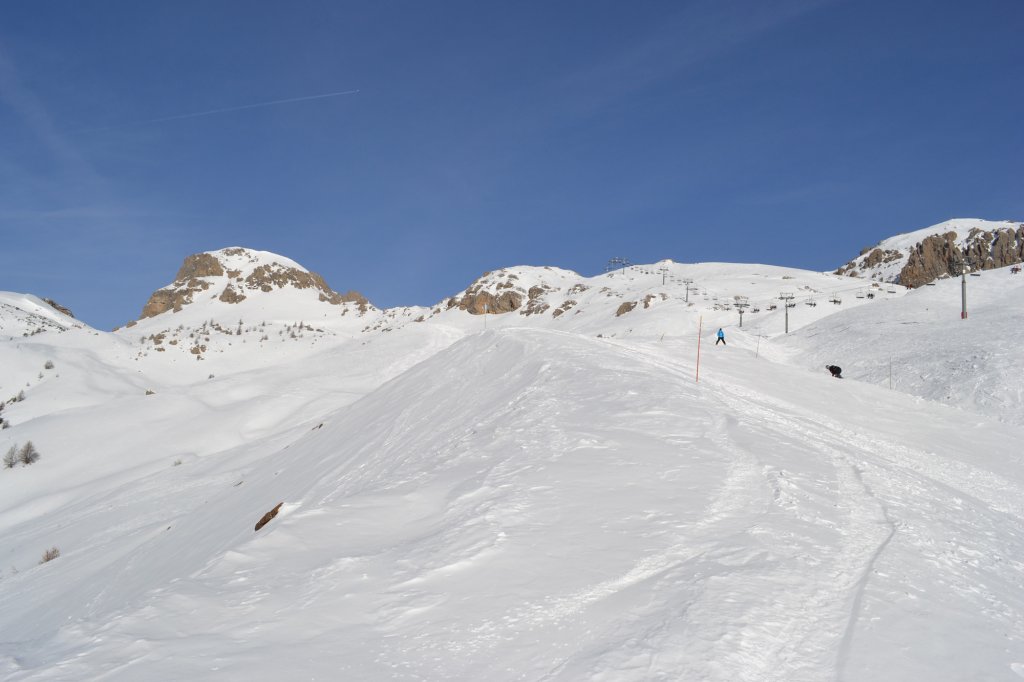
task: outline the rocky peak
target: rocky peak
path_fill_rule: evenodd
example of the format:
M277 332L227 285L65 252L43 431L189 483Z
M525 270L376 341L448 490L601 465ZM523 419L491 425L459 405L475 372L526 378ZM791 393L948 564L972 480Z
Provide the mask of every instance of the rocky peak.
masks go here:
M939 278L958 274L962 263L967 263L970 268L984 270L1004 267L1024 262L1024 224L964 219L950 221L922 230L893 237L861 251L858 257L836 270L836 274L893 282L910 287L921 286Z
M460 309L474 315L488 314L500 314L518 311L522 315L527 316L544 312L551 307L547 299L550 292L559 291L567 286L567 282L576 283L580 276L573 272L545 266L541 267L518 266L485 273L468 287L461 295L448 300L447 307Z
M311 289L317 293L318 300L333 305L349 302L357 303L364 313L370 302L356 290L342 293L332 290L321 276L305 269L293 261L274 254L237 247L187 256L178 272L175 281L153 293L142 310L140 319L158 315L168 311L178 311L193 302L196 294L210 290L219 301L230 304L240 303L256 292L269 293L283 289Z

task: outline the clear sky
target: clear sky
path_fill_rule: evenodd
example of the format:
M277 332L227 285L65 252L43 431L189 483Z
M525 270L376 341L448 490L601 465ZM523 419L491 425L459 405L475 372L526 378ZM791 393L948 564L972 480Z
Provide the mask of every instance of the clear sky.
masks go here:
M51 297L97 328L109 329L137 317L150 292L171 282L185 255L233 245L278 252L321 274L337 290L358 289L379 306L431 304L459 291L485 271L509 265L554 265L596 275L609 259L754 262L832 270L882 238L956 217L1024 220L1024 2L1020 0L912 0L498 1L178 0L174 2L35 0L0 3L0 289Z

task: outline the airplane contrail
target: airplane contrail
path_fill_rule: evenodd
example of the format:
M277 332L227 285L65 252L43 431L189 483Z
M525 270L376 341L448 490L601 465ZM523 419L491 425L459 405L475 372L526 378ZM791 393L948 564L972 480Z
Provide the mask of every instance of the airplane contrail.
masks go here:
M359 92L359 89L345 91L291 98L216 109L158 118L145 121L145 123L153 123L212 115L217 114L248 109L265 107L289 103L334 97L345 95L355 94Z
M291 103L335 97L359 93L360 89L327 93L241 105L162 117L135 122L82 130L77 132L90 132L106 130L134 125L143 125L184 119L201 117L236 111L259 108Z

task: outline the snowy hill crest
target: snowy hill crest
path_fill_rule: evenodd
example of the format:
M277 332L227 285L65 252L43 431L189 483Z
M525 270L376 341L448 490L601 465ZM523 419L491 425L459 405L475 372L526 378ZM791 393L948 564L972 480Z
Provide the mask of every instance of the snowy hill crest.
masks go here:
M149 318L171 311L177 312L194 302L198 294L212 290L214 297L226 304L238 303L259 292L269 293L286 288L315 291L319 301L334 305L349 302L357 303L364 313L369 301L355 290L342 294L331 289L320 275L307 270L293 261L271 253L235 247L195 254L186 258L173 283L152 293L139 318Z

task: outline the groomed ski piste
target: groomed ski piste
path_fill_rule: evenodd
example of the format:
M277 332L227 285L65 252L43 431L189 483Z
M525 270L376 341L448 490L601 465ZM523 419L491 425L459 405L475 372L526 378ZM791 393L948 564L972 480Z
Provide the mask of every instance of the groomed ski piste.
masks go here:
M0 432L0 452L31 439L43 457L33 465L0 470L0 678L6 680L809 680L1011 680L1024 678L1024 415L1017 348L1024 309L1024 276L997 269L969 281L969 319L960 320L960 281L909 291L883 285L874 298L856 297L873 283L774 266L662 263L587 278L550 268L516 268L491 274L489 287L515 276L524 289L544 285L552 307L543 314L472 315L454 305L341 314L284 291L231 308L211 299L112 333L94 331L23 294L0 294L0 399L25 394L0 413L12 426ZM200 360L179 346L208 321L260 330L211 338ZM145 337L181 326L181 343L158 353ZM253 525L280 502L280 513L258 532ZM574 304L556 318L550 314L572 289ZM734 306L736 295L749 302L742 329ZM786 334L782 292L794 295ZM831 379L823 364L842 365L845 380ZM713 345L720 325L729 345ZM39 563L52 546L61 556Z

